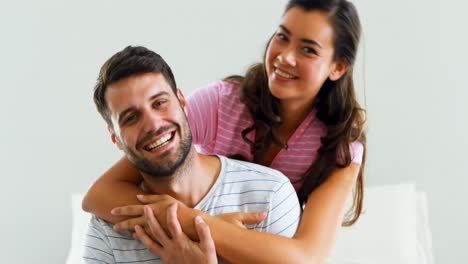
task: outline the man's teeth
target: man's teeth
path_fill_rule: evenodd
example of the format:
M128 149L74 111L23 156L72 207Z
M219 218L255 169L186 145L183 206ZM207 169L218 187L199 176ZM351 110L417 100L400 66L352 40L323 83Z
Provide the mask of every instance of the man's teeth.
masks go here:
M275 71L275 73L284 78L286 78L291 79L295 77L296 76L291 75L276 68Z
M158 148L162 146L166 143L172 138L173 134L171 133L169 133L169 134L161 138L155 142L147 146L145 149L150 151L154 149Z

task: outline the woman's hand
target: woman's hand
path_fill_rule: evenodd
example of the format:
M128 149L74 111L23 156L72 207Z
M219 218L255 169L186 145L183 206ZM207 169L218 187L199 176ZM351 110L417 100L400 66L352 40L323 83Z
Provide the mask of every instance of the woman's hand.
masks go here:
M171 204L176 203L180 206L186 207L183 204L174 198L168 195L137 195L138 200L144 204L142 205L132 205L113 208L110 214L118 216L134 216L134 217L118 223L114 227L115 231L125 230L123 229L133 230L136 225L143 227L147 227L147 220L145 217L144 209L145 205L150 206L155 215L162 227L166 230L166 212L168 208Z
M159 256L164 263L202 263L213 264L217 263L217 257L214 243L211 237L210 230L208 226L199 215L195 219L195 226L200 242L191 241L183 232L177 217L177 203L172 203L167 209L167 223L170 235L169 238L154 215L150 206L144 206L145 218L149 227L151 237L147 234L141 226L137 225L135 228L138 239L143 242L146 247L153 253ZM152 238L156 239L155 243Z
M113 215L122 216L133 216L135 217L118 223L113 227L116 232L124 229L133 230L136 225L138 225L147 229L147 221L144 215L144 206L146 205L150 206L156 218L164 230L167 231L166 218L167 220L166 212L169 206L174 203L178 203L179 213L182 209L186 214L179 214L179 219L182 224L183 229L186 234L193 239L197 238L196 230L192 229L193 217L202 213L201 212L188 208L183 204L169 195L137 195L138 200L145 205L132 205L114 208L111 212ZM256 224L264 220L268 214L264 212L260 213L246 213L236 212L217 215L216 217L230 223L243 228L248 224Z
M243 228L246 228L245 225L250 224L255 224L259 223L265 219L267 215L267 213L266 212L258 213L246 213L237 212L233 213L229 213L217 215L216 217L222 219L222 220Z

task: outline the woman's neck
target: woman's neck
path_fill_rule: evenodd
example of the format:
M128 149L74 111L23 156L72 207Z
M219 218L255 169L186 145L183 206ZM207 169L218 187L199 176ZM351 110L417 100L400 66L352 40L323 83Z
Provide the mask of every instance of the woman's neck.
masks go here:
M301 104L297 102L291 101L281 100L281 116L283 120L283 124L279 127L278 131L277 131L280 137L286 136L287 138L280 138L283 140L288 140L289 138L300 125L312 110L313 109L314 103L305 104Z

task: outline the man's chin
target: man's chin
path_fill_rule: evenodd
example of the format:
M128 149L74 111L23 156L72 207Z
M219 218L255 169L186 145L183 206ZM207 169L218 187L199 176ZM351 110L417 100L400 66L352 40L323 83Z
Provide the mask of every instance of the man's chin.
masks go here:
M154 178L163 178L172 176L175 172L177 168L174 167L176 166L171 166L174 164L165 164L157 165L153 163L150 167L148 164L135 164L135 167L142 172Z
M163 157L158 155L158 157L153 157L150 159L146 159L138 161L134 163L135 167L141 171L153 177L159 178L172 176L181 165L181 158L176 155L171 155L168 153Z

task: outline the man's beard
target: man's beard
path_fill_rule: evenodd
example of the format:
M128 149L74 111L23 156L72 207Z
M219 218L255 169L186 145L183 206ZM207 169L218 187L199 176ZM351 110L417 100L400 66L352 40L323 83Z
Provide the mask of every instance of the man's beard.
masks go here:
M186 119L182 125L176 129L176 133L178 132L180 136L180 142L179 149L176 150L177 152L174 158L169 158L165 160L163 159L171 153L163 153L160 157L162 160L158 162L158 161L151 160L141 155L139 155L132 150L128 148L123 148L129 160L138 170L147 174L155 178L162 177L167 177L171 176L184 164L191 149L192 141L192 135L188 125L188 121ZM168 130L162 127L161 131L154 134L160 134ZM183 135L183 130L185 132ZM174 138L176 135L174 133Z

